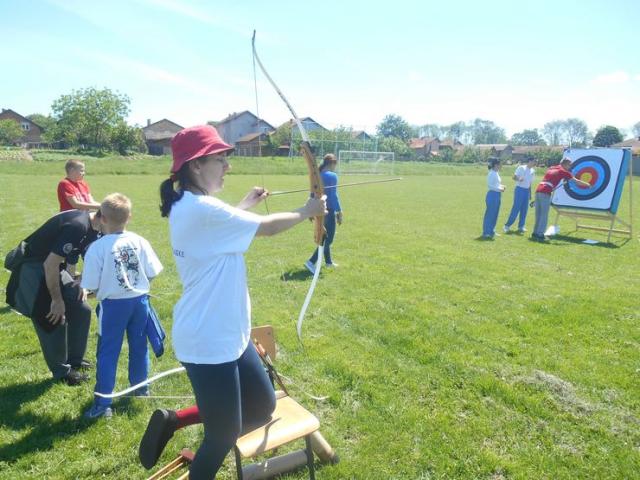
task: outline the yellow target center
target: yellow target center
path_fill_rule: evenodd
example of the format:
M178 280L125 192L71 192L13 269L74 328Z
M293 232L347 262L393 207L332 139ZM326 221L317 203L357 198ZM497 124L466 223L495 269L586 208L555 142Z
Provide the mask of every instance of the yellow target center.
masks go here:
M591 184L592 177L591 173L587 172L583 172L580 176L580 180L582 180Z

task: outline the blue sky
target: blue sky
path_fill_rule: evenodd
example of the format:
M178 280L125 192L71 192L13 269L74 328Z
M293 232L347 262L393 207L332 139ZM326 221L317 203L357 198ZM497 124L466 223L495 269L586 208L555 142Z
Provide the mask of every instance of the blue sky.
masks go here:
M373 132L386 113L398 114L414 125L471 120L478 117L493 121L511 134L526 128L541 128L547 121L577 117L586 121L592 132L605 123L627 130L640 119L640 0L469 1L443 2L398 0L394 2L327 1L322 2L154 0L0 0L0 56L3 65L0 105L22 114L49 113L52 102L61 95L84 87L107 87L131 97L130 124L169 118L185 127L220 119L233 112L256 109L251 48L252 30L257 29L257 50L263 62L300 116L310 116L328 127L344 125ZM275 126L291 117L281 100L258 72L258 114Z

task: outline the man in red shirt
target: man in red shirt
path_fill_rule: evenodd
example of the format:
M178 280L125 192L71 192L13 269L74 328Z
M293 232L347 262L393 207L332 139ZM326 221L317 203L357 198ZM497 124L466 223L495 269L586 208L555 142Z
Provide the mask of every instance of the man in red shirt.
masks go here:
M552 193L563 180L568 181L572 180L586 187L592 186L587 182L574 177L570 171L571 161L568 157L564 157L559 165L550 167L546 172L542 180L537 187L535 197L535 225L531 238L538 241L545 241L544 234L547 228L548 214L550 209Z
M89 186L83 179L85 174L85 167L83 163L77 160L67 160L65 167L67 177L60 181L57 188L57 193L61 212L74 209L85 210L98 210L100 206L92 197Z

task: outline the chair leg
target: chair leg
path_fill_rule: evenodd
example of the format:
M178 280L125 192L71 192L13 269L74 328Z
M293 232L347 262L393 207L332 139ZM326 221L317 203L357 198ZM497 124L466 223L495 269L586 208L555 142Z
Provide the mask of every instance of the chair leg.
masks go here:
M307 463L309 471L309 476L310 480L315 480L314 461L313 451L311 443L311 439L310 435L305 436L306 449L307 459Z
M242 460L240 452L238 448L234 446L234 449L236 465L237 476L238 480L243 480L242 464Z

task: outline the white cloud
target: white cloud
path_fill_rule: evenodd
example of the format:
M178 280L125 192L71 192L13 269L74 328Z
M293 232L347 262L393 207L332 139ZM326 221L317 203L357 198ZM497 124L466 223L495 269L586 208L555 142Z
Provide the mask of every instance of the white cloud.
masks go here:
M630 79L630 75L623 71L617 71L611 73L600 75L593 79L592 83L600 85L616 84L627 83Z

